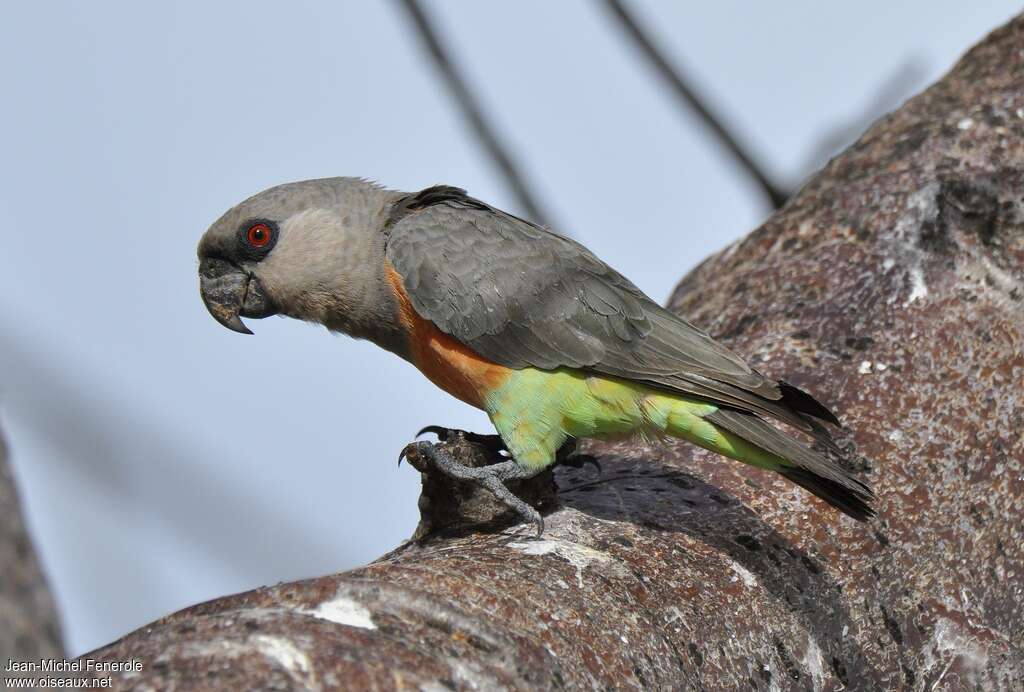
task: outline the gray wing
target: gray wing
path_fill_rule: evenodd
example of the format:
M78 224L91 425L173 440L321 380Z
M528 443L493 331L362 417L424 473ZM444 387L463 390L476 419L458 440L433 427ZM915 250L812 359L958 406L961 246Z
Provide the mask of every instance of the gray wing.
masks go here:
M570 367L647 383L656 387L771 416L811 432L819 428L806 414L835 422L834 416L810 396L786 384L768 380L704 332L658 305L629 281L580 244L481 203L456 188L430 188L398 203L389 224L386 257L401 277L411 303L418 313L489 360L517 369L531 366L543 369Z

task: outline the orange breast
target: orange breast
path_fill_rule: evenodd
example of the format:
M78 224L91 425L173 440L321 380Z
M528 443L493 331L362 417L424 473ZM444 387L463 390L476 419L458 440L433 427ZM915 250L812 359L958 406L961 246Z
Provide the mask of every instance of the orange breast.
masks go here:
M437 386L463 401L478 408L483 408L484 397L502 384L511 373L511 369L489 361L451 336L438 329L433 323L419 315L413 307L404 288L401 278L391 265L386 264L386 273L388 281L399 304L400 318L408 334L410 354L416 367Z

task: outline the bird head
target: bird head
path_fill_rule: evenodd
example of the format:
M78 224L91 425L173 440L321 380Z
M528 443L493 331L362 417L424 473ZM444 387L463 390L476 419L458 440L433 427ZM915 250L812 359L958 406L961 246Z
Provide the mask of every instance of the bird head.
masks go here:
M279 314L324 324L331 329L360 336L360 324L375 319L365 311L381 307L372 303L375 276L383 265L383 230L390 206L400 194L356 178L330 178L283 184L254 195L224 213L204 234L198 246L200 293L207 310L222 325L239 333L252 334L240 317L257 319Z

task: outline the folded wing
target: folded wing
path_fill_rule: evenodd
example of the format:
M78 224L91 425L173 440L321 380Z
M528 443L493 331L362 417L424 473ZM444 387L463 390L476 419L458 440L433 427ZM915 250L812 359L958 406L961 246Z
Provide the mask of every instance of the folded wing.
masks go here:
M706 333L658 305L631 282L578 243L475 200L457 188L434 187L407 198L397 205L388 227L387 258L401 277L414 308L438 327L488 359L511 368L535 367L545 369L571 367L642 382L667 390L778 419L827 441L831 438L816 419L838 423L824 406L794 386L767 379Z

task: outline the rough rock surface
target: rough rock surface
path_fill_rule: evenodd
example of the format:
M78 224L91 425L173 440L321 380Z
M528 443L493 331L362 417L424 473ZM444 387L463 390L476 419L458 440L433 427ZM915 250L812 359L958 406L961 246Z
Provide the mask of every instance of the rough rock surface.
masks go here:
M7 660L28 661L61 656L63 652L59 625L54 605L21 516L21 510L13 478L8 465L4 440L0 436L0 664L6 669Z
M703 264L680 285L671 306L745 354L762 370L808 388L840 413L846 427L841 437L878 493L879 518L867 526L848 520L779 478L727 462L682 443L592 445L605 470L557 470L561 508L548 516L544 540L531 540L529 526L498 533L434 532L352 572L266 588L202 604L162 619L93 654L108 658L140 657L146 666L142 674L119 676L120 684L145 689L511 688L902 689L1011 689L1024 678L1024 259L1024 19L1016 19L971 51L942 81L875 125L756 232Z

